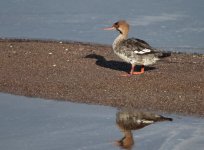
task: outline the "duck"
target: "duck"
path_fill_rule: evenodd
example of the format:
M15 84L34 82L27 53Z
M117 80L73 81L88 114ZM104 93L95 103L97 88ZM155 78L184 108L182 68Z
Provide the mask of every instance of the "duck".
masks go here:
M129 73L121 76L125 76L138 75L143 74L145 70L144 67L145 66L153 65L154 64L159 60L166 57L170 56L171 54L170 52L166 52L158 50L152 47L146 42L143 40L136 38L128 38L128 36L130 25L124 20L120 20L116 22L112 25L113 26L107 28L103 28L103 30L116 30L120 33L119 34L115 39L112 45L113 50L116 55L120 58L126 62L131 64L131 69ZM135 69L136 65L140 65L141 66L141 70L139 72L135 72Z
M115 143L115 145L120 147L124 149L128 149L128 150L132 149L132 148L134 144L134 139L132 134L132 130L138 130L154 123L164 121L173 121L173 119L168 117L164 117L164 116L149 112L140 111L130 110L121 110L116 113L116 124L117 126L124 135L120 140L116 140Z

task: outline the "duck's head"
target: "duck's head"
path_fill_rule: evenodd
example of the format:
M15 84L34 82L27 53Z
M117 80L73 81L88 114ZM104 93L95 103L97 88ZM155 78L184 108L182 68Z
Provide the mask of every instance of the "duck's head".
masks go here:
M129 30L129 25L125 20L121 20L116 22L111 26L113 27L105 28L103 29L106 30L116 30L120 32L120 34L124 34L127 35Z
M120 147L124 149L128 149L128 150L132 148L134 144L134 141L133 136L131 131L126 130L125 132L124 130L124 137L122 139L115 141L115 145Z

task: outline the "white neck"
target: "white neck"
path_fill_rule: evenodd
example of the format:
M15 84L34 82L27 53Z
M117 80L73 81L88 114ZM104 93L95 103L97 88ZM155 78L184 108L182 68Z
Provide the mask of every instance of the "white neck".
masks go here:
M123 34L119 34L115 40L114 41L112 45L113 50L115 50L115 49L119 44L121 42L127 38L127 35Z

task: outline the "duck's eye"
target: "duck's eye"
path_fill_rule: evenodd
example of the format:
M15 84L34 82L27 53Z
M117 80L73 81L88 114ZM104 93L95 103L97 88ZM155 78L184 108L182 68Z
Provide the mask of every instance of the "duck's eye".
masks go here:
M114 24L114 25L118 25L118 22L117 22L115 23Z
M116 28L119 28L119 23L117 22L115 23L114 24L113 26Z

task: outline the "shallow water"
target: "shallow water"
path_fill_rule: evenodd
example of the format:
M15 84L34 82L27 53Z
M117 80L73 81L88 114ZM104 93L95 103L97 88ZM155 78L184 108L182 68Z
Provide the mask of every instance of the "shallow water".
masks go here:
M0 93L0 150L7 150L15 149L26 150L48 150L68 150L96 150L105 150L121 149L114 145L114 141L122 138L122 134L116 125L116 115L117 111L115 108L95 105L79 104L67 102L62 102L50 100L42 100L38 98L31 98ZM202 150L204 146L204 119L201 118L187 117L165 114L165 116L174 118L173 122L161 122L150 125L140 130L132 131L134 142L133 150L193 150L191 149Z
M143 39L150 43L154 47L160 47L169 50L174 50L193 52L204 53L204 15L203 11L204 5L204 0L196 0L196 2L191 0L157 0L153 1L145 0L129 0L128 2L123 0L111 0L107 1L95 0L34 0L6 0L0 2L0 37L13 38L28 38L47 39L70 40L76 40L80 41L102 43L107 44L111 44L117 33L104 31L99 29L105 27L112 25L112 23L120 19L125 19L130 23L131 27L130 37L135 37Z

